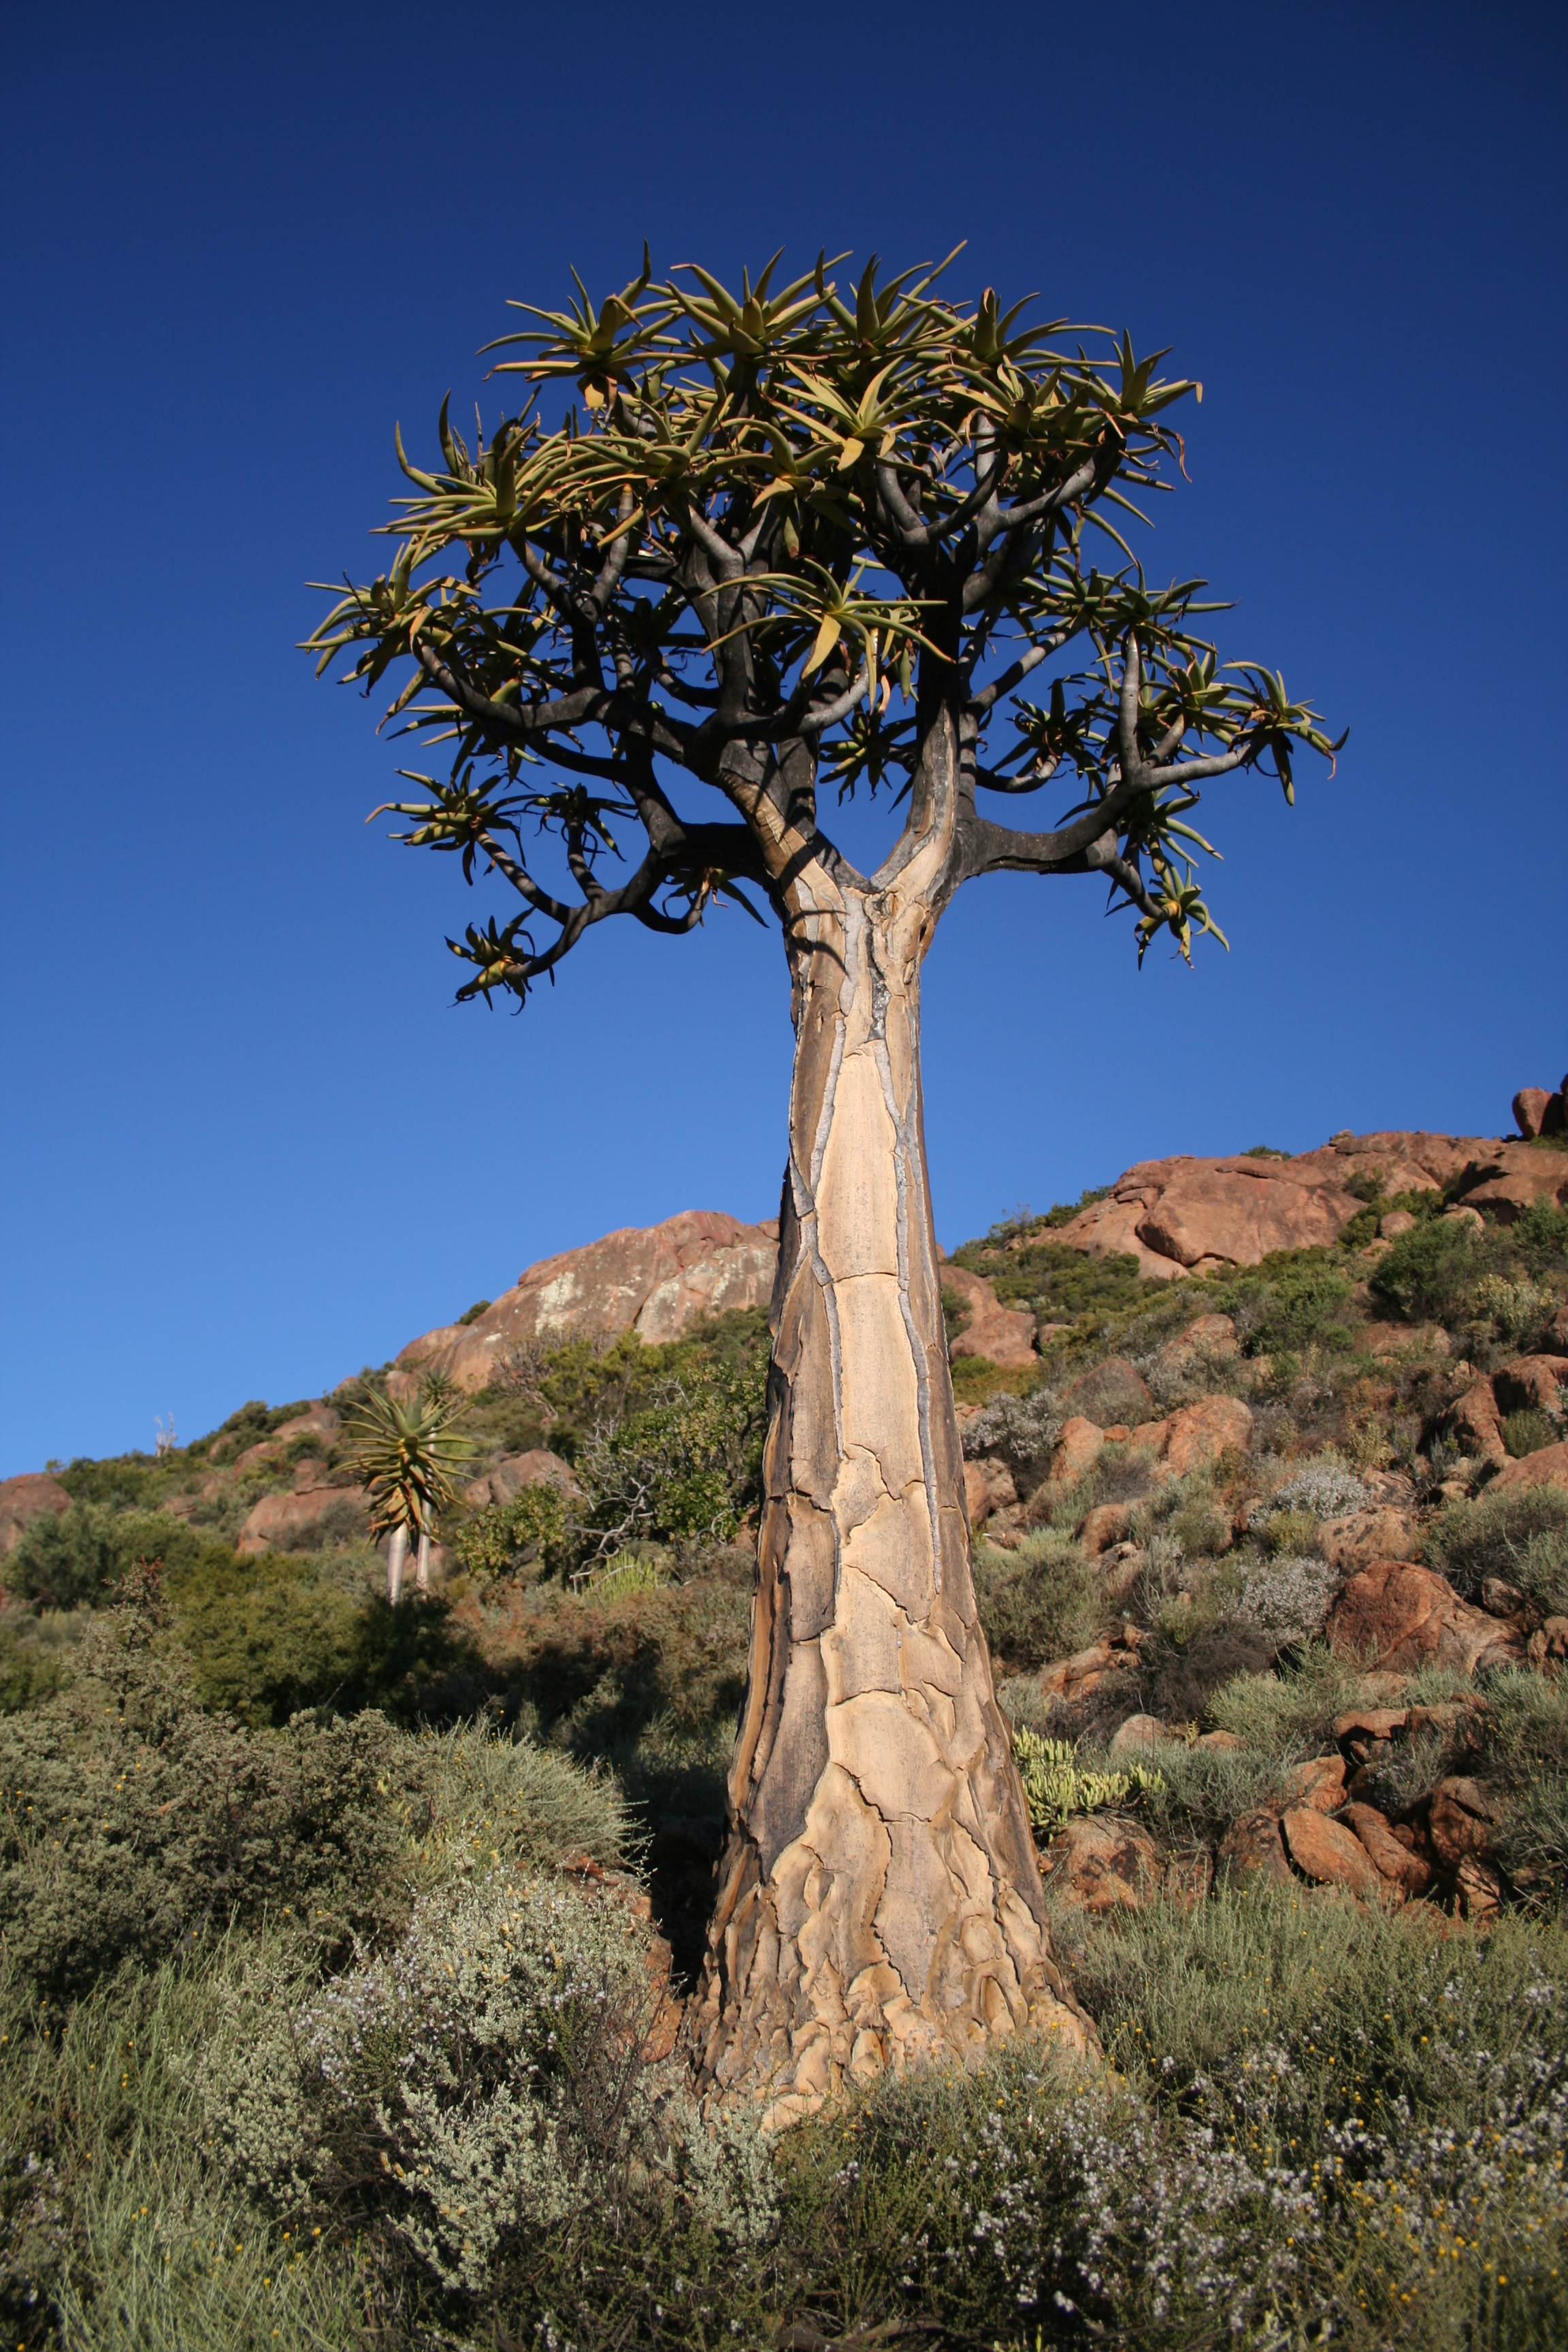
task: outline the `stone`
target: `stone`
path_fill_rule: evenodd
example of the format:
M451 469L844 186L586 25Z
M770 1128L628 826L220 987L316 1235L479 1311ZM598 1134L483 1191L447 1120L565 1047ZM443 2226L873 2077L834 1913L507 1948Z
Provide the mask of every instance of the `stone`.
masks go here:
M1349 1750L1353 1760L1365 1763L1367 1750L1373 1746L1385 1746L1407 1728L1408 1710L1399 1706L1381 1707L1370 1706L1350 1710L1336 1718L1331 1728L1334 1740Z
M1122 1819L1103 1815L1070 1817L1041 1862L1050 1890L1069 1907L1095 1917L1120 1911L1138 1911L1146 1898L1158 1888L1162 1875L1158 1853L1149 1834Z
M1293 1183L1273 1172L1279 1163L1260 1162L1242 1173L1234 1162L1199 1166L1175 1175L1140 1222L1139 1234L1151 1248L1189 1268L1208 1257L1233 1265L1254 1265L1272 1252L1332 1244L1361 1205L1351 1194Z
M331 1446L341 1432L342 1417L336 1410L324 1401L310 1403L305 1412L282 1423L273 1433L275 1442L286 1446L306 1435L320 1437L324 1448Z
M1292 1876L1283 1843L1279 1817L1268 1807L1258 1807L1241 1814L1231 1823L1218 1850L1216 1876L1230 1884L1243 1884L1254 1878L1265 1884L1291 1884Z
M1153 1394L1135 1367L1126 1359L1113 1355L1073 1381L1061 1391L1058 1402L1066 1413L1089 1419L1108 1432L1116 1424L1140 1424L1153 1417L1155 1410Z
M1142 1713L1128 1717L1119 1727L1110 1743L1110 1753L1118 1756L1142 1756L1156 1748L1181 1744L1180 1736L1173 1731L1158 1717Z
M1568 1381L1568 1359L1546 1352L1514 1360L1492 1374L1491 1388L1500 1414L1533 1408L1555 1417L1568 1402L1562 1391Z
M1554 1615L1550 1617L1530 1636L1527 1647L1528 1663L1534 1672L1555 1674L1568 1657L1568 1616Z
M340 1486L320 1486L264 1497L252 1507L242 1527L234 1549L242 1557L254 1557L271 1551L317 1550L329 1542L361 1540L368 1532L368 1517L359 1490Z
M1137 1628L1126 1624L1119 1635L1107 1636L1083 1651L1040 1668L1036 1685L1041 1699L1060 1698L1069 1704L1092 1693L1121 1675L1136 1671L1142 1636Z
M1568 1439L1545 1447L1518 1460L1507 1460L1487 1491L1508 1491L1547 1485L1568 1488Z
M1490 1381L1481 1379L1475 1381L1443 1417L1441 1427L1469 1455L1500 1467L1509 1460L1501 1431L1501 1418Z
M1363 1325L1355 1335L1355 1344L1363 1353L1378 1358L1408 1354L1449 1356L1452 1343L1441 1326L1430 1324L1415 1325L1393 1324L1374 1320Z
M1157 1376L1165 1382L1189 1379L1214 1363L1233 1360L1239 1354L1239 1342L1232 1317L1221 1314L1207 1314L1195 1319L1158 1350L1155 1360Z
M1483 1928L1494 1919L1501 1908L1503 1893L1502 1883L1495 1868L1476 1856L1465 1856L1455 1874L1455 1894L1459 1915L1470 1925Z
M1100 1595L1103 1601L1119 1609L1124 1608L1131 1599L1143 1569L1145 1555L1140 1547L1128 1539L1114 1544L1098 1558L1098 1578Z
M1352 1831L1310 1806L1297 1806L1284 1812L1280 1826L1290 1860L1303 1875L1317 1884L1342 1886L1363 1900L1381 1895L1384 1883L1363 1845Z
M1505 1817L1506 1804L1500 1792L1482 1780L1466 1776L1451 1776L1441 1780L1433 1793L1427 1821L1427 1836L1440 1861L1452 1871L1468 1856L1485 1858L1491 1851L1494 1831Z
M1378 1231L1382 1239L1391 1242L1414 1228L1417 1221L1411 1212L1396 1208L1385 1213L1380 1220Z
M1470 1205L1458 1204L1444 1212L1440 1221L1463 1225L1478 1235L1485 1235L1485 1219L1479 1210Z
M464 1490L463 1500L470 1512L511 1501L530 1485L552 1484L564 1496L579 1498L584 1491L568 1464L562 1457L546 1448L536 1448L500 1459L490 1471L471 1482Z
M23 1473L0 1482L0 1558L9 1554L21 1540L28 1527L40 1517L61 1515L71 1507L73 1501L68 1492L47 1473Z
M1049 1476L1050 1482L1057 1485L1072 1485L1090 1467L1098 1457L1104 1442L1104 1433L1101 1428L1081 1416L1075 1416L1064 1423L1052 1456Z
M1432 1881L1431 1866L1395 1836L1393 1827L1381 1811L1363 1803L1348 1802L1338 1819L1354 1832L1380 1876L1411 1898L1425 1895Z
M1568 1202L1568 1155L1525 1141L1502 1142L1489 1146L1467 1167L1458 1181L1463 1205L1495 1217L1500 1223L1510 1225L1539 1200L1561 1205Z
M1054 1241L1077 1248L1095 1259L1131 1255L1142 1277L1165 1281L1186 1277L1187 1268L1176 1260L1148 1246L1138 1231L1146 1206L1141 1195L1125 1201L1114 1197L1097 1202L1052 1235Z
M1411 1706L1405 1724L1408 1737L1415 1740L1428 1733L1436 1734L1447 1747L1479 1752L1483 1746L1492 1712L1479 1693L1467 1692L1448 1700L1436 1702L1430 1706Z
M1535 1197L1568 1197L1568 1159L1553 1169L1532 1145L1412 1131L1386 1131L1357 1137L1347 1133L1296 1158L1258 1159L1247 1154L1212 1160L1181 1157L1139 1163L1121 1173L1107 1195L1053 1234L1052 1238L1098 1258L1131 1254L1144 1277L1167 1280L1256 1263L1271 1251L1334 1241L1364 1204L1349 1188L1352 1178L1374 1178L1385 1194L1458 1189L1478 1207L1508 1222Z
M1386 1508L1355 1513L1320 1522L1316 1539L1321 1555L1329 1565L1347 1575L1384 1559L1406 1558L1415 1546L1415 1529L1412 1515Z
M769 1305L779 1251L776 1223L746 1224L723 1212L686 1211L648 1229L620 1229L580 1249L564 1252L534 1264L469 1327L444 1326L409 1343L397 1359L400 1372L439 1369L470 1394L487 1386L513 1349L531 1343L558 1344L571 1337L608 1341L631 1328L649 1345L672 1340L698 1316Z
M1206 1750L1238 1751L1244 1748L1246 1743L1239 1736L1224 1730L1215 1730L1200 1736L1194 1743L1196 1747Z
M1026 1309L1006 1307L999 1301L992 1285L981 1276L944 1262L941 1274L942 1288L957 1296L970 1310L969 1321L950 1345L950 1356L955 1360L969 1358L989 1361L1002 1368L1023 1368L1036 1363L1034 1316Z
M405 1372L422 1370L440 1354L458 1345L473 1327L455 1324L435 1328L405 1344L395 1359L396 1368Z
M1512 1110L1521 1136L1527 1139L1539 1138L1542 1132L1545 1114L1553 1098L1549 1090L1539 1087L1524 1087L1513 1097Z
M1285 1776L1284 1788L1287 1802L1297 1808L1331 1813L1343 1802L1345 1788L1345 1765L1342 1757L1336 1753L1305 1760L1291 1768Z
M280 1443L276 1437L268 1437L251 1445L236 1456L231 1466L237 1472L257 1469L275 1460L283 1450Z
M1542 1339L1542 1345L1546 1351L1560 1357L1568 1357L1568 1304L1558 1308L1546 1328Z
M1132 1507L1127 1503L1111 1503L1096 1506L1088 1512L1079 1530L1079 1541L1087 1557L1098 1558L1115 1546L1127 1540L1131 1535Z
M1152 1451L1165 1478L1177 1478L1217 1460L1226 1450L1249 1451L1254 1420L1249 1408L1239 1399L1215 1394L1182 1408L1160 1421L1133 1428L1130 1442Z
M1352 1575L1331 1603L1325 1629L1329 1644L1337 1655L1363 1659L1378 1668L1413 1672L1426 1664L1453 1667L1471 1675L1485 1662L1489 1667L1522 1662L1522 1644L1493 1618L1462 1601L1447 1580L1435 1571L1410 1561L1383 1560Z
M1016 1504L1018 1498L1012 1473L1005 1463L992 1458L965 1459L963 1465L964 1488L971 1526L979 1527L994 1510Z

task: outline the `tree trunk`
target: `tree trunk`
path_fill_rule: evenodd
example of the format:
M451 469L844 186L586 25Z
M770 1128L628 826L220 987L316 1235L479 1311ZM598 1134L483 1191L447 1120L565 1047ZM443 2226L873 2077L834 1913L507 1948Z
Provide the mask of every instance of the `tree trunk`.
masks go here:
M432 1540L429 1527L426 1525L421 1528L416 1556L416 1590L422 1596L428 1596L431 1545Z
M943 2049L963 2054L1033 2021L1083 2048L1086 2028L1053 1964L1028 1818L973 1601L967 1519L924 1151L919 1060L919 976L936 915L896 883L882 892L834 888L793 939L796 1045L773 1328L770 1412L748 1678L729 1787L731 1823L701 1996L691 2021L705 2071L721 2091L742 2085L767 2096L777 2120L815 2108L842 2084Z
M387 1563L387 1596L390 1607L396 1608L401 1601L407 1541L407 1527L400 1526L393 1530L390 1538Z

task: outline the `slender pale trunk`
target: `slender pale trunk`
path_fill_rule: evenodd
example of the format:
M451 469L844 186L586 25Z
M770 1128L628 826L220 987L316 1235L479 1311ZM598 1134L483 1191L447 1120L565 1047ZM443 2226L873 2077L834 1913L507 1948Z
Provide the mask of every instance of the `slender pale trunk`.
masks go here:
M406 1527L399 1526L393 1530L390 1538L387 1564L387 1595L389 1605L395 1609L401 1601L408 1537Z
M731 1831L694 2030L704 2069L721 2091L742 2084L766 2096L776 2120L814 2108L843 2084L944 2049L962 2054L1033 2022L1083 2048L1085 2026L1052 1962L1031 1829L973 1601L967 1519L923 1143L919 1053L919 971L936 917L897 880L884 890L820 892L792 939L796 1045L776 1288L764 1489L748 1678L730 1783Z
M427 1596L430 1589L429 1580L431 1546L431 1533L428 1525L423 1525L420 1531L416 1567L416 1590L421 1596Z

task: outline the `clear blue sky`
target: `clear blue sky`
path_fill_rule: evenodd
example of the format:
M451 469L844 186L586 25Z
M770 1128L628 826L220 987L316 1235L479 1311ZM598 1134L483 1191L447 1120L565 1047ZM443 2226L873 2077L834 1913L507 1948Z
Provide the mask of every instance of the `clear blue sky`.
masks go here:
M1206 386L1185 420L1193 488L1161 504L1152 573L1201 570L1237 603L1226 649L1269 660L1352 737L1332 784L1310 762L1295 813L1257 782L1216 787L1203 814L1228 856L1212 881L1234 951L1136 971L1129 925L1104 923L1097 884L1010 877L972 887L948 916L927 970L926 1085L939 1232L949 1246L1024 1198L1044 1206L1154 1152L1309 1146L1342 1126L1501 1132L1516 1086L1556 1083L1567 1063L1561 544L1568 20L1560 5L992 6L425 6L113 7L57 4L7 15L0 153L4 228L4 1245L0 1474L152 1442L155 1412L195 1435L246 1398L312 1392L503 1286L539 1255L697 1204L762 1216L777 1205L789 1041L781 947L732 912L685 943L599 933L519 1020L454 1009L446 934L477 913L450 862L409 856L363 824L395 761L352 693L320 687L294 646L317 611L303 582L360 568L393 491L392 424L427 442L443 392L471 401L507 296L557 301L573 261L595 288L696 256L732 274L782 244L805 268L823 244L906 261L970 240L953 289L1039 290L1049 311L1126 325Z

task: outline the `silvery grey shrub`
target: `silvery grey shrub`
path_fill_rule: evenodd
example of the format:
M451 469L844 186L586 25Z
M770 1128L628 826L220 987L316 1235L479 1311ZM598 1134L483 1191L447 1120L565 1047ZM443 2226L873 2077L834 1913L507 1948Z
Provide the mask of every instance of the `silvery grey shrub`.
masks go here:
M264 1954L235 1982L198 2070L197 2089L215 2146L247 2188L279 2211L373 2207L423 2269L448 2290L482 2294L504 2252L590 2204L604 2224L649 2198L681 2198L715 2233L742 2244L764 2235L773 2215L771 2163L755 2128L743 2116L704 2120L674 2063L650 2063L644 2050L657 2000L647 1933L614 1886L584 1892L558 1878L499 1870L421 1897L401 1938L322 1986L279 1994L277 1954Z

